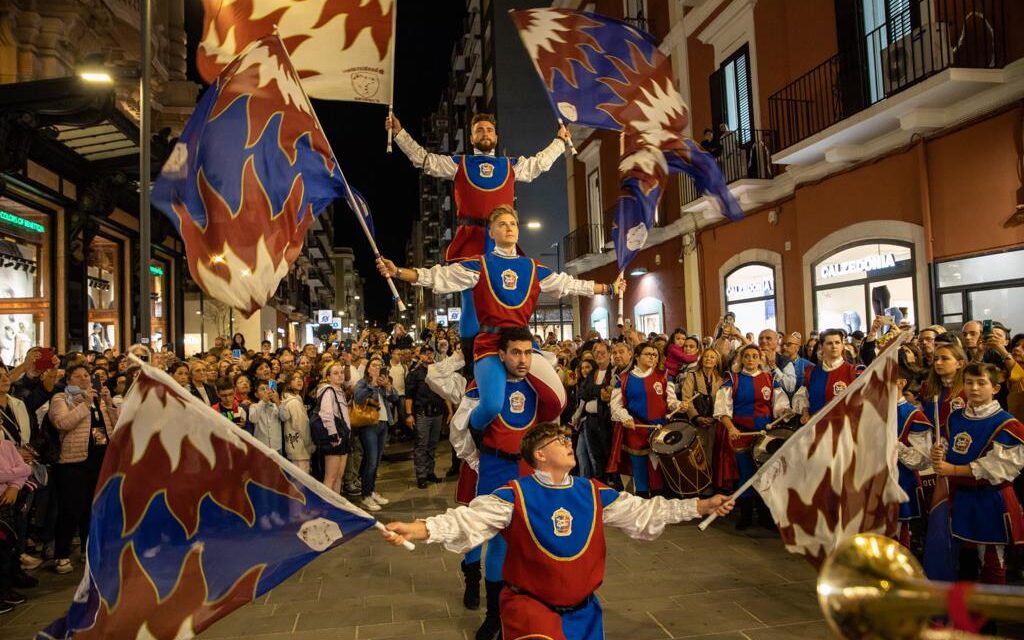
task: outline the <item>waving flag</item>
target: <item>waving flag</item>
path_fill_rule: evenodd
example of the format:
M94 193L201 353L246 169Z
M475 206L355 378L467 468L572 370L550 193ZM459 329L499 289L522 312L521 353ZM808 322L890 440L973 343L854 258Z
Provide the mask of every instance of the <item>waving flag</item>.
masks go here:
M171 155L154 184L152 202L175 223L184 241L191 275L208 294L249 316L265 304L300 253L306 232L315 217L336 198L344 196L355 211L369 212L365 202L347 183L279 37L271 35L257 41L225 69L215 84L203 94Z
M86 571L67 614L38 635L39 639L190 638L221 618L274 587L322 553L339 546L373 525L376 521L206 406L157 368L144 365L122 408L116 429L111 438L97 485L88 540Z
M203 35L197 50L197 67L205 82L213 83L228 65L252 43L274 33L276 28L309 95L315 98L387 104L391 103L394 41L395 0L202 0L204 11Z
M897 532L899 504L909 499L898 483L896 440L897 404L899 393L896 387L899 346L910 338L910 333L903 333L844 392L833 399L793 435L755 475L753 485L771 510L787 549L819 565L843 541L859 533L876 533L893 537Z
M682 135L688 121L688 109L671 81L671 64L652 37L623 22L592 13L562 9L541 8L509 12L555 110L570 123L623 132L625 145L620 164L621 191L615 216L613 233L620 270L643 248L669 174L687 173L725 216L737 221L743 213L728 189L715 159Z

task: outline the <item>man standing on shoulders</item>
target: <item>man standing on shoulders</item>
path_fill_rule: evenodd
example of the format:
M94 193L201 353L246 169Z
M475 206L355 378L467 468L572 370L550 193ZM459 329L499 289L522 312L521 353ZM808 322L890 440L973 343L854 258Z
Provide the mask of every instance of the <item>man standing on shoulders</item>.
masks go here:
M454 181L454 193L458 224L455 234L445 253L445 262L452 263L489 253L495 243L487 234L488 218L493 210L500 206L514 207L516 182L530 182L548 170L563 153L570 138L568 130L561 125L556 137L544 150L531 157L496 157L497 140L496 123L493 114L479 113L472 118L470 142L473 148L470 154L443 155L426 152L403 128L393 113L386 118L385 128L394 132L394 141L412 163L428 175ZM472 297L464 294L459 330L465 362L471 364L472 342L479 328ZM467 366L466 375L472 376L472 367Z
M556 424L543 423L529 429L521 440L521 457L534 469L534 474L513 480L490 494L477 497L468 505L422 521L388 523L385 537L394 544L401 544L405 539L441 543L451 552L462 553L502 533L510 549L504 569L506 583L501 595L501 631L504 638L571 638L575 640L596 640L604 638L602 610L594 592L603 582L606 556L604 525L616 526L635 539L649 540L659 537L667 525L713 513L727 514L734 504L721 494L708 499L669 500L662 498L644 499L611 489L597 481L568 475L576 463L568 430Z
M441 431L447 417L447 405L441 397L428 387L425 380L428 366L434 362L434 352L429 345L425 345L420 348L419 359L410 370L405 380L405 414L406 426L415 429L415 443L413 458L418 488L423 489L431 482L438 483L442 480L435 474L435 454Z

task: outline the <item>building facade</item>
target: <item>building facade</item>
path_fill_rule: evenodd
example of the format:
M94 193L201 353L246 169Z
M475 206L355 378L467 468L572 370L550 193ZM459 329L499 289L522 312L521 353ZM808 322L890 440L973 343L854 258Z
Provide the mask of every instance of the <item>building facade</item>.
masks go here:
M147 273L140 273L138 254L139 85L137 80L140 62L139 3L128 0L54 1L0 0L0 155L0 351L7 365L18 362L30 345L54 346L59 351L112 348L122 352L146 332L156 348L170 345L182 356L211 347L215 336L241 332L250 343L269 338L278 346L304 343L315 308L332 308L334 295L330 221L325 219L313 224L303 253L269 307L247 319L204 297L189 276L180 239L162 212L151 211L152 257ZM193 108L200 86L188 80L184 2L172 0L153 1L152 176L156 175ZM102 63L120 79L111 86L91 86L75 75L82 63ZM143 333L137 324L139 277L150 277L150 329Z
M690 136L708 142L746 216L737 223L726 222L686 179L672 178L645 248L633 263L625 304L638 328L665 333L682 326L692 333L710 333L725 311L735 312L740 329L802 331L835 327L866 330L875 315L895 315L919 327L938 322L955 329L968 319L998 318L1013 328L1024 326L1024 236L1020 138L1024 104L1024 45L1011 35L1024 29L1024 4L997 0L838 0L831 2L732 0L669 2L611 0L592 3L599 13L642 21L672 59L677 86L690 108ZM618 136L611 132L578 131L580 153L568 177L571 231L565 240L571 270L604 282L617 275L609 235L618 187ZM619 320L609 300L581 303L580 328L605 331ZM556 6L577 7L583 3L559 2Z

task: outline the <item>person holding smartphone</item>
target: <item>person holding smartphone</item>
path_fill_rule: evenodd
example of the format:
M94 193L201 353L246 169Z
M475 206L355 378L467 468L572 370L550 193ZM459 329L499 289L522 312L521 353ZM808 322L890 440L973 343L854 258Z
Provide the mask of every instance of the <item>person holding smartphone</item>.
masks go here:
M109 389L103 386L98 393L92 386L89 368L84 364L76 363L67 368L66 375L67 383L63 393L54 394L50 404L49 417L54 427L62 434L59 458L53 469L58 506L55 536L55 571L61 575L74 570L70 558L72 538L77 530L83 550L87 544L92 499L110 435L117 420L118 410L113 404Z

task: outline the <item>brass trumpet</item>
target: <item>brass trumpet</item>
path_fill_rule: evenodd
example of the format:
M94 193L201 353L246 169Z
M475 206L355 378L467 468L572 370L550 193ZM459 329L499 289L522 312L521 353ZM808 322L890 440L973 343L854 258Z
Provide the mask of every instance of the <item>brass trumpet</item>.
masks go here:
M956 637L980 637L960 632L949 634L927 629L928 620L946 614L950 584L927 580L921 566L911 553L896 541L877 534L859 534L840 546L825 562L820 572L817 584L818 598L823 614L833 631L844 639L915 640L919 638ZM967 605L971 612L1003 620L1024 621L1024 589L992 585L979 584L967 595Z

